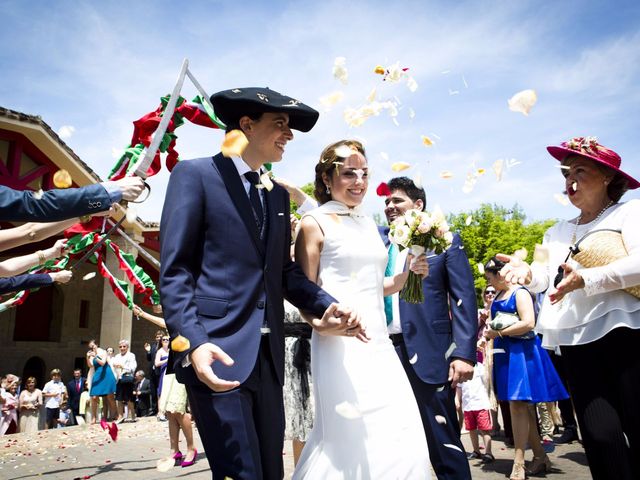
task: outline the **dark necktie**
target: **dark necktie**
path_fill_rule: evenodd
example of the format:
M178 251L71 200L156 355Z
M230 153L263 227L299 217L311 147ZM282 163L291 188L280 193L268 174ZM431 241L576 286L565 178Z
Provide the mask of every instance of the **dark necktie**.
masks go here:
M256 172L251 171L244 174L245 178L250 182L249 193L250 200L253 208L254 213L254 217L259 231L262 231L263 218L264 214L263 209L258 190L257 191L256 185L260 183L259 174Z
M76 392L79 393L80 391L80 381L78 381L80 380L76 381Z

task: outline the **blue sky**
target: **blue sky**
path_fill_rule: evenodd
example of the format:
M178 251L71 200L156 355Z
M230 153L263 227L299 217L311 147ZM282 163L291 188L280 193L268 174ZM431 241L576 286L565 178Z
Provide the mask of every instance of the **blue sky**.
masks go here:
M544 148L576 135L593 135L622 156L625 171L640 178L635 141L640 130L640 3L633 1L356 1L222 2L217 0L184 2L150 1L117 2L0 0L4 28L0 29L0 105L41 117L55 130L71 125L75 130L64 141L104 179L132 133L131 121L156 108L160 97L171 89L183 58L189 57L191 70L209 93L234 87L267 86L297 98L321 110L321 118L310 134L297 133L275 173L300 184L311 181L318 156L324 145L344 137L364 140L373 176L365 205L369 213L382 212L382 200L374 195L377 184L395 175L389 165L400 160L413 166L401 173L411 177L421 174L429 205L439 204L446 212L470 211L486 201L510 207L518 201L530 219L574 217L574 207L561 205L553 196L564 188L557 165ZM178 131L178 150L184 159L217 153L223 132L185 124ZM352 129L341 118L344 108L360 106L375 86L378 99L398 103L397 127L385 112ZM153 197L137 209L143 220L158 221L168 176L165 172L151 179ZM405 84L389 84L373 73L374 66L396 64L408 67L419 88L412 93ZM528 116L508 110L507 100L518 91L535 88L539 99ZM334 59L345 56L350 81L345 86L332 76ZM320 105L319 97L340 90L345 98L328 112ZM470 193L461 191L468 171L486 168ZM514 162L499 182L490 168L498 158ZM428 135L437 142L431 149L422 144L420 135ZM187 83L182 95L192 98L196 90ZM439 177L444 169L453 173L452 179ZM639 193L629 192L624 199L640 198Z

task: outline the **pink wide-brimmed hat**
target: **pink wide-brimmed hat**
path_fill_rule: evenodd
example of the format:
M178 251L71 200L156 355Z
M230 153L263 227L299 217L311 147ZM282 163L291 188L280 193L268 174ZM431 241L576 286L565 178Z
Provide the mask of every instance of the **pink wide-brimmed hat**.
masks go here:
M592 160L624 176L628 181L628 189L635 189L640 187L640 182L620 169L621 162L621 158L617 153L610 149L599 144L596 137L576 137L572 138L566 142L562 142L559 146L548 146L547 149L550 154L559 161L563 161L567 157L573 155L581 156Z

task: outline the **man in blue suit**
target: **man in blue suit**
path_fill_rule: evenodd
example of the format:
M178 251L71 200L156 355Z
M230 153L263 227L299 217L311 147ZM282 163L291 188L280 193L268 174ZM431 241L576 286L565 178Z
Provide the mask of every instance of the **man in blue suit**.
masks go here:
M138 177L126 177L119 180L90 185L81 188L48 190L39 195L32 191L19 191L0 185L0 221L21 221L52 222L87 215L93 215L109 209L113 203L116 203L123 199L129 201L135 200L142 192L144 185L143 180Z
M284 414L282 392L284 361L283 296L296 306L315 315L314 327L331 334L348 334L347 329L360 329L358 316L335 305L334 299L308 280L298 265L290 260L291 240L288 193L276 183L271 191L263 187L260 177L265 163L280 161L287 143L293 138L292 129L308 132L316 122L319 113L294 99L265 88L243 88L219 92L211 97L215 112L230 130L239 129L247 136L248 145L241 156L228 158L223 155L179 162L171 174L161 220L161 294L166 323L172 338L181 335L189 341L183 352L172 352L172 363L179 381L186 384L191 407L215 479L281 479L283 475Z
M476 357L477 306L472 272L459 235L455 234L450 248L439 255L427 252L430 273L423 281L425 302L421 304L409 304L400 299L398 294L384 299L390 336L411 383L420 411L429 449L430 459L438 479L471 479L468 461L460 437L460 428L455 406L455 393L457 384L472 379ZM406 177L397 177L389 181L388 186L391 193L385 200L385 213L389 224L410 209L423 210L426 204L425 192ZM398 268L402 268L405 252L394 252L395 245L389 245L387 226L380 230L386 245L390 248L389 257L396 260L394 266L391 259L388 270L391 275Z

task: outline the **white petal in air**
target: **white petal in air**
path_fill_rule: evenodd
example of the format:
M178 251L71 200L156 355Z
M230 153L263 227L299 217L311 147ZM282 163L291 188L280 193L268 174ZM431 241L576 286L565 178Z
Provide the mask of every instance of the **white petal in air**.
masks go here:
M555 193L554 195L554 199L559 203L564 206L570 205L569 204L570 202L567 196L563 194L559 193Z
M341 145L334 150L334 152L338 157L342 158L346 158L350 157L353 153L353 151L350 146L345 145Z
M443 386L437 388L436 391L438 392L442 392L445 388L444 384Z
M332 106L341 101L344 97L344 93L341 91L336 91L319 98L320 103L324 107L326 111L330 110Z
M389 159L389 155L385 152L380 152L380 155L384 161L388 161Z
M473 217L472 219L472 215L470 215L466 217L465 221L465 225L468 226L472 223Z
M418 358L418 356L416 352L409 360L409 363L413 365L414 364L417 362Z
M508 100L508 105L510 110L512 111L521 113L527 116L537 101L537 95L535 90L529 89L518 92Z
M408 115L410 119L416 118L415 117L415 110L413 108L409 108L408 111Z
M478 263L477 266L478 271L480 275L484 275L485 271L484 266L482 263Z
M462 299L459 299L456 304L458 307L461 306L463 302Z
M358 408L349 402L345 401L335 406L335 410L338 414L347 419L356 419L361 417L362 415Z
M95 277L96 276L96 272L91 272L89 273L88 273L82 277L82 280L85 281L89 280Z
M421 173L417 173L412 179L417 188L422 188L422 177Z
M408 163L404 162L396 162L391 165L391 169L395 172L399 172L407 169L411 167L412 166Z
M448 448L456 450L462 453L463 453L461 449L457 446L452 444L444 444L442 445Z
M440 415L435 415L435 419L437 423L444 425L448 424L447 423L447 421L445 417Z
M504 160L502 159L498 159L493 163L492 167L496 176L497 181L501 181L504 168Z
M346 57L337 57L334 62L333 73L334 77L346 85L348 82L348 71L346 67Z

